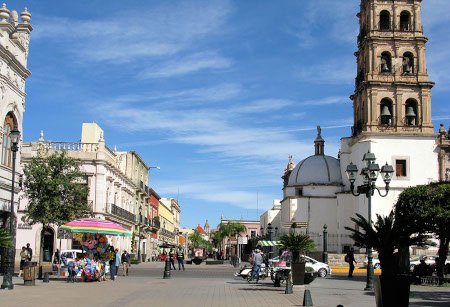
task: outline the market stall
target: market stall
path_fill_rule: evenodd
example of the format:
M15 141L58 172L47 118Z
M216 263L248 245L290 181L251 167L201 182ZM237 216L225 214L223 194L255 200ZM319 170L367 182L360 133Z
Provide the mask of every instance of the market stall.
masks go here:
M75 239L81 242L83 254L78 256L75 260L68 264L69 274L69 279L73 281L72 278L78 274L83 281L89 281L102 280L107 272L108 265L108 261L114 258L114 250L110 244L107 236L131 236L131 233L120 225L110 221L90 218L84 218L68 222L59 228L69 230Z

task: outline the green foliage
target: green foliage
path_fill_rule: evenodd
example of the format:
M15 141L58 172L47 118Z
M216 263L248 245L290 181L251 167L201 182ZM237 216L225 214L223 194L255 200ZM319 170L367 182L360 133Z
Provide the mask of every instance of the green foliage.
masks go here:
M299 260L299 255L308 251L312 251L315 247L314 242L309 236L305 234L300 234L291 233L287 234L284 234L280 237L279 242L282 249L289 249L292 253L294 262Z
M394 255L395 248L409 247L407 246L414 245L423 246L427 244L428 235L422 234L412 234L409 228L402 224L396 221L393 210L389 215L385 217L378 215L376 221L373 226L366 218L359 214L350 219L357 225L356 229L345 227L345 229L349 230L351 233L350 237L355 241L355 245L359 247L373 248L378 252L383 275L393 275L396 269L396 265Z
M0 248L9 248L13 247L13 243L12 242L11 237L8 232L4 228L0 228Z
M204 239L202 235L196 231L192 233L191 233L188 238L190 242L190 247L193 248L200 248L198 247L207 248L211 246L210 242Z
M243 232L246 232L246 227L242 223L236 222L230 222L226 223L220 224L218 231L222 237L222 238L235 236Z
M79 161L70 157L64 152L60 154L56 153L50 156L39 156L31 159L29 163L25 165L24 171L25 177L24 185L26 194L29 202L25 215L25 219L31 224L35 224L39 223L45 225L53 224L60 225L77 218L88 216L90 213L90 209L87 203L88 187L80 183L84 178L85 174L80 171Z
M439 252L438 276L443 277L445 260L449 249L450 237L450 183L434 183L408 188L401 193L395 207L396 218L403 224L408 226L414 233L434 233L439 240Z

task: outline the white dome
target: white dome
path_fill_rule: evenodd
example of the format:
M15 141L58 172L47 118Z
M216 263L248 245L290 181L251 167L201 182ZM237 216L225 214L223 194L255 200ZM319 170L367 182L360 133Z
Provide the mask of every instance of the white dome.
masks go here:
M297 165L291 173L289 177L288 186L301 186L314 184L321 185L342 185L342 179L339 160L333 157L325 155L314 155L305 159L299 163Z

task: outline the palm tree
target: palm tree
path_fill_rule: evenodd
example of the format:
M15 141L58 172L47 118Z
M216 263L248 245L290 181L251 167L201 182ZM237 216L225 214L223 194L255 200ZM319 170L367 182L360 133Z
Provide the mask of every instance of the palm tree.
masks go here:
M289 249L292 253L293 257L293 261L295 262L299 261L300 254L309 251L313 250L315 247L314 242L308 235L304 234L299 234L291 233L289 234L285 234L280 237L279 242L283 249Z
M220 224L220 225L217 232L216 233L216 238L220 239L221 243L226 237L231 238L229 237L234 237L239 234L247 231L246 227L242 223L229 221L228 223ZM237 253L237 249L236 248L235 253Z
M372 248L378 251L380 263L382 270L382 275L394 275L398 267L394 256L394 252L397 247L399 249L413 245L423 246L428 244L429 236L420 234L414 235L407 232L407 225L405 226L396 221L394 211L391 211L389 215L384 217L377 214L376 222L372 225L366 218L359 214L351 219L356 225L357 229L346 227L344 227L352 233L350 236L355 242L355 246L368 248Z

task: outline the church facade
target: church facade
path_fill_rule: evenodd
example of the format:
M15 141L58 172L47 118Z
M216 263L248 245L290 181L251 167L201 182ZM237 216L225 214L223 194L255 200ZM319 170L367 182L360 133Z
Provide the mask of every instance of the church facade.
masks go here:
M417 0L412 1L400 0L393 1L371 0L362 0L358 15L360 28L358 39L358 49L355 53L357 65L357 72L354 92L350 97L353 102L354 122L351 136L342 138L338 158L326 155L320 127L315 142L315 154L303 160L296 165L290 159L283 176L283 197L280 210L271 223L286 233L294 221L301 232L307 232L316 242L317 250L322 250L322 232L326 224L328 233L328 251L338 253L345 252L353 243L345 227L356 227L350 219L357 213L368 217L368 201L364 193L357 197L352 195L346 173L347 166L352 162L361 170L364 166L363 155L369 152L374 153L380 167L386 164L392 165L394 172L387 197L381 197L376 191L372 199L371 219L375 220L376 214L387 215L391 211L400 193L407 187L441 180L444 175L441 170L443 162L439 162L439 146L431 119L431 90L434 84L429 80L426 64L426 45L427 39L424 35L421 19L421 1ZM380 176L376 183L383 193L385 184ZM363 184L361 176L357 176L356 186ZM448 154L447 147L441 145L441 151Z

